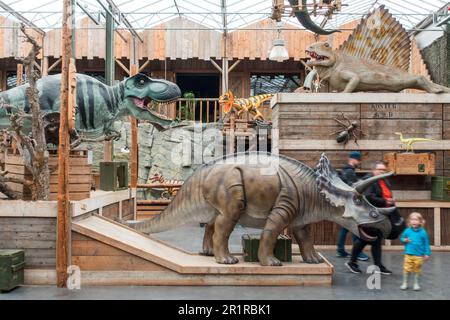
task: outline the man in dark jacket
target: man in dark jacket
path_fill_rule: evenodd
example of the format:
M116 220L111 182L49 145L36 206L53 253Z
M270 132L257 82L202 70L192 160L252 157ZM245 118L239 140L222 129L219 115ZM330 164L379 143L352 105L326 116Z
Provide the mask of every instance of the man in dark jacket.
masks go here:
M340 173L340 177L347 185L351 186L359 180L354 170L361 165L361 152L355 151L349 154L348 162L342 169ZM345 243L348 232L348 230L342 227L339 232L336 256L339 257L348 257L351 255L345 251ZM370 258L362 252L360 252L357 259L362 261L366 261ZM352 240L353 242L358 238L354 235L352 235Z
M374 262L375 265L379 267L380 273L388 275L393 273L382 265L382 246L383 236L381 231L377 229L370 229L368 228L364 230L371 236L376 236L376 241L371 242L358 238L354 241L350 261L346 265L351 272L356 273L362 273L356 261L358 256L367 244L371 245L371 251ZM386 180L382 179L373 184L366 190L365 195L369 202L376 207L388 207L395 206L395 202L393 198L389 183ZM365 178L380 175L386 173L386 165L382 162L376 162L372 168L372 173L367 175Z

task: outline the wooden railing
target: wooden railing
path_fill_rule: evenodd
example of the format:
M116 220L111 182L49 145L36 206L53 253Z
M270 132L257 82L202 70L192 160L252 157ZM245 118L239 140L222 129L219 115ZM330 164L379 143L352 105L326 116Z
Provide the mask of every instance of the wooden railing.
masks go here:
M182 98L176 102L166 106L159 106L154 110L158 113L164 115L172 119L177 119L180 121L186 120L190 121L194 121L202 123L207 123L218 122L223 116L221 107L219 104L218 98L196 98L192 99ZM270 103L267 101L264 105L261 111L265 119L271 120Z

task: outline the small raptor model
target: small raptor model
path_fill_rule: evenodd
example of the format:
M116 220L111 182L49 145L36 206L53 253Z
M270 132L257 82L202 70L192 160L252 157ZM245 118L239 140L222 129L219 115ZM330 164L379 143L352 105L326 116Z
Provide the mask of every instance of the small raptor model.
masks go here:
M306 51L311 58L307 65L316 69L320 79L329 83L332 90L348 93L360 91L378 91L399 92L405 89L417 89L426 91L430 93L450 93L450 88L433 83L424 76L411 74L407 71L410 64L410 53L411 43L410 36L382 5L373 12L359 24L350 37L335 51L329 43L323 42L318 42L311 45Z
M174 125L173 121L155 113L151 108L157 105L169 103L179 98L181 94L179 87L175 84L165 80L153 79L143 74L137 74L113 86L109 86L92 77L82 74L76 74L76 95L75 128L77 133L87 137L98 137L102 135L109 136L114 135L118 136L118 132L114 130L114 122L120 115L131 115L137 119L150 121L159 130L168 128ZM57 74L44 77L37 82L40 106L44 114L44 119L47 125L46 130L47 142L57 144L58 139L61 75ZM26 113L30 113L30 107L25 93L28 83L0 93L0 128L9 128L10 124L9 119L11 114L16 112L20 109Z
M406 145L406 152L413 152L413 144L417 142L426 141L434 141L433 139L421 138L404 138L402 133L400 132L395 132L395 134L400 136L400 140L402 143L402 144Z
M141 221L124 222L129 226L143 233L155 233L165 231L188 223L199 222L206 223L203 245L203 254L215 257L216 262L224 264L235 264L239 260L230 254L228 244L229 236L237 223L254 228L262 228L258 256L261 266L280 266L281 262L274 255L274 248L277 237L285 228L290 227L297 242L304 262L309 263L320 263L323 259L315 251L311 232L313 223L323 220L333 221L348 229L354 234L370 241L375 238L366 233L365 227L378 228L388 238L393 226L387 217L397 208L376 208L369 203L363 194L370 185L392 174L390 173L366 179L351 187L344 183L330 164L327 157L323 154L315 171L302 163L291 158L263 152L248 152L224 156L202 166L185 182L169 206L158 217Z
M261 106L266 100L270 100L273 96L273 94L264 94L250 97L246 99L244 98L235 98L234 94L230 91L227 91L226 93L219 97L219 103L222 107L222 110L225 115L230 113L232 110L237 111L237 115L240 116L244 111L249 113L253 116L255 120L260 121L265 121L263 116L259 110Z

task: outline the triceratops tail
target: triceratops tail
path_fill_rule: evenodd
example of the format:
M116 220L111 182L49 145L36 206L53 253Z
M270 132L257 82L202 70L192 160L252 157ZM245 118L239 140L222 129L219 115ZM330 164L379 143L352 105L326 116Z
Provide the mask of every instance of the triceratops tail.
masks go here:
M128 226L140 232L151 234L165 231L188 224L196 222L208 222L215 216L215 209L205 201L202 195L201 176L202 169L185 182L172 201L166 209L157 217L137 222L128 223Z

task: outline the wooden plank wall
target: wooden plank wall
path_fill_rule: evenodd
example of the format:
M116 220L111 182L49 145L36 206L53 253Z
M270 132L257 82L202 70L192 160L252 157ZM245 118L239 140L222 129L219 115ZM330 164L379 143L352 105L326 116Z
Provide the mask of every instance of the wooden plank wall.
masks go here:
M273 108L272 120L275 129L279 129L279 141L288 140L321 140L334 139L330 133L341 129L333 119L343 112L349 119L358 121L366 135L363 140L399 140L395 132L401 132L407 137L423 137L437 140L450 139L449 119L450 105L439 103L434 104L412 103L339 103L331 104L309 103L279 103ZM301 150L280 149L279 153L296 159L311 167L315 167L322 153L325 152L335 168L341 168L346 164L349 151L345 150ZM431 190L431 176L393 176L391 182L394 190L408 191L412 190L419 191ZM335 245L340 227L330 222L321 222L316 224L313 229L315 243L323 245ZM414 210L422 213L427 221L427 228L432 244L434 244L434 208L401 208L401 214L405 217ZM436 155L436 175L450 175L450 151L442 150L433 151ZM374 161L382 160L384 154L392 151L377 150L375 151L362 151L363 159L361 176L366 171L370 171L370 166ZM442 245L450 245L449 209L442 209L441 214ZM392 245L399 245L398 240L392 241Z
M79 266L82 271L93 270L97 271L101 270L118 271L161 271L166 269L158 265L151 262L130 254L126 252L91 238L87 237L76 232L72 232L72 264Z
M296 140L300 139L307 140L314 140L333 139L331 133L341 129L333 119L343 113L351 120L357 120L366 135L364 140L399 140L395 132L402 132L405 137L420 137L438 140L450 138L450 123L447 119L450 113L449 105L445 104L349 104L303 104L283 104L283 112L273 108L272 119L274 123L274 128L280 128L280 141L285 139ZM392 178L396 190L430 190L430 178L413 176L409 177L402 176ZM312 166L316 164L322 151L318 150L305 151L283 150L282 153ZM450 156L449 151L433 151L436 156L436 175L450 175ZM362 151L363 157L362 170L370 170L371 163L383 159L383 155L391 151ZM345 165L348 151L326 151L330 161L338 168Z
M26 268L55 268L56 229L56 218L18 217L6 217L2 216L0 219L0 249L23 249L25 253Z

